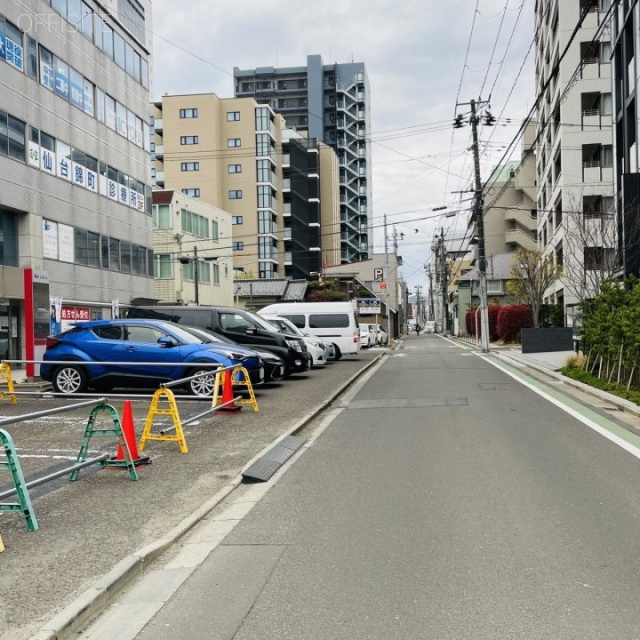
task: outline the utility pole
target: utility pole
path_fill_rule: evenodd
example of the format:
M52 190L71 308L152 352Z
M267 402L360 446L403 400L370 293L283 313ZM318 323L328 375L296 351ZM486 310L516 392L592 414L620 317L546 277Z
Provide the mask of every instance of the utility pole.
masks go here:
M179 262L184 265L187 264L191 264L193 269L195 301L195 305L199 307L199 264L200 260L198 257L198 249L195 245L193 251L193 256L185 256L179 257ZM202 260L206 262L217 262L218 257L204 257Z
M479 149L477 128L478 120L476 113L476 103L473 99L470 101L471 111L471 120L473 144L475 182L475 200L474 204L476 228L478 233L478 253L480 288L481 343L482 351L485 353L489 352L489 329L487 295L486 264L483 210L483 198L479 158Z
M434 304L433 295L433 284L432 273L430 265L427 266L427 271L429 282L429 320L435 320Z
M447 274L446 251L444 240L444 230L441 226L440 253L441 266L442 310L442 327L443 335L448 335L448 289Z
M469 103L471 110L470 122L472 130L475 181L474 218L476 226L478 245L478 263L480 286L481 346L484 353L489 352L489 332L486 273L486 260L483 209L483 192L480 171L478 136L477 127L480 118L477 114L477 106L488 104L484 101L477 102L472 99ZM485 124L489 126L495 124L495 119L488 110L485 116ZM459 128L463 126L463 115L457 115L454 124L454 128Z
M387 326L387 333L390 340L393 336L391 329L391 314L389 305L390 293L389 289L390 279L390 271L388 253L388 242L387 219L387 215L384 213L384 223L385 245L385 256L384 279L386 298Z

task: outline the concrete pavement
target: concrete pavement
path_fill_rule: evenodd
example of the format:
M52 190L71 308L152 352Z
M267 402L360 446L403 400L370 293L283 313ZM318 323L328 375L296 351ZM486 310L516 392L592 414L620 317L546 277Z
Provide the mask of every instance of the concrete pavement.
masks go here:
M239 475L231 479L214 495L185 518L167 534L125 557L101 578L84 591L72 602L66 606L53 618L41 626L37 634L28 636L37 640L52 640L66 637L77 628L82 626L90 615L100 610L119 589L133 578L144 573L149 562L171 548L198 522L204 518L223 500L228 496L235 495L235 491L240 485L241 479ZM563 365L565 360L572 352L524 355L516 348L497 348L491 350L490 357L504 358L522 367L538 371L550 376L559 376L555 371ZM417 344L432 337L421 335L419 336L406 336L400 344ZM314 411L305 416L304 420L288 429L285 433L295 433L318 411ZM7 635L7 639L20 639L28 637ZM224 530L227 516L218 525ZM437 336L442 339L456 341L457 339ZM598 392L602 398L608 395ZM326 409L326 404L317 410Z

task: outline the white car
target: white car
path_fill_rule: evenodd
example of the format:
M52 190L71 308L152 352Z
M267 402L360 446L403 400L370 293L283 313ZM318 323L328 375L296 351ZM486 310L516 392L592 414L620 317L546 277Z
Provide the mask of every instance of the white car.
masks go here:
M307 346L308 351L311 357L311 367L320 367L325 365L327 360L327 353L323 342L319 338L305 334L288 319L272 314L262 314L258 314L272 324L282 333L295 335L303 338Z
M383 326L378 324L379 325L373 325L377 327L377 332L378 344L386 346L388 345L389 339L387 331L385 330Z
M359 325L360 335L360 341L361 347L366 348L370 347L377 346L379 342L379 334L377 329L377 325L369 323L362 323Z

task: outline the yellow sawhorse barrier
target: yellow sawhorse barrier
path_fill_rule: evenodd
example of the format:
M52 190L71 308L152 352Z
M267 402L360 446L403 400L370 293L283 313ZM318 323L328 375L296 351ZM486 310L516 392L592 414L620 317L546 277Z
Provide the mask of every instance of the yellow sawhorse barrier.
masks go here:
M223 403L225 376L230 374L233 386L245 386L250 398L237 398L234 402L239 405L248 404L253 406L254 412L258 412L259 410L257 402L247 369L239 365L234 368L230 371L224 370L217 372L215 378L215 383L212 402L212 407L215 408ZM235 380L238 373L242 374L242 380Z
M154 394L146 420L139 446L140 451L144 450L147 441L151 440L164 441L178 441L181 453L187 453L188 449L182 427L174 394L170 389L162 388L157 390ZM173 426L162 430L159 434L152 433L154 418L158 415L168 415L172 417ZM166 408L161 408L160 405L161 398L166 398L168 405ZM166 431L175 431L175 435L167 435Z
M17 398L15 394L14 384L12 379L10 365L6 362L2 361L0 364L0 382L4 374L8 389L8 393L0 390L0 399L3 399L7 397L11 398L11 404L17 405Z

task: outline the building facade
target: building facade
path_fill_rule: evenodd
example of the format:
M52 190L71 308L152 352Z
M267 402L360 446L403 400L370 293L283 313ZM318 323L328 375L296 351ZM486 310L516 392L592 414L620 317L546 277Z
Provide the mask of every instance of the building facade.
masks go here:
M156 187L179 191L230 213L232 217L233 233L224 249L231 253L236 277L267 279L285 277L305 277L320 268L323 225L335 227L337 215L337 184L336 161L327 156L322 144L285 128L285 120L268 106L259 104L251 98L222 99L214 94L164 96L152 106L154 133L152 152L154 161L153 176Z
M638 105L638 79L640 72L638 60L640 53L640 3L636 0L617 0L614 5L612 26L613 42L612 70L613 86L615 194L618 216L618 235L622 251L621 270L626 275L640 275L640 154L638 142L638 132L640 125L640 113Z
M0 267L0 330L9 334L9 358L37 360L44 349L45 338L71 320L84 320L118 313L118 305L153 295L153 249L148 115L151 3L147 0L120 0L109 4L110 14L106 16L103 4L89 0L25 0L21 2L4 2L0 7ZM37 373L31 364L26 373Z
M324 142L335 150L339 161L340 189L341 263L349 263L367 259L372 252L373 236L370 226L371 214L372 173L370 143L370 106L369 85L364 63L352 63L324 65L320 55L309 55L306 66L283 68L266 67L247 70L234 69L235 97L251 97L261 104L267 104L286 119L287 126Z
M191 197L173 190L153 190L154 251L154 297L157 302L175 304L233 306L233 265L232 254L229 244L232 237L231 214L207 203L201 199Z
M567 326L576 324L580 302L596 294L605 271L614 264L615 227L613 211L612 97L611 92L610 35L604 24L608 8L606 0L537 0L535 9L537 41L536 52L536 76L537 92L541 97L537 113L536 154L538 229L538 247L547 255L553 256L554 263L563 267L564 275L546 294L544 303L564 305ZM580 28L563 58L561 57L582 17Z

